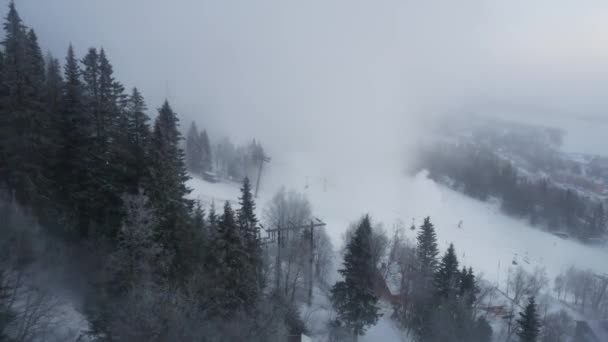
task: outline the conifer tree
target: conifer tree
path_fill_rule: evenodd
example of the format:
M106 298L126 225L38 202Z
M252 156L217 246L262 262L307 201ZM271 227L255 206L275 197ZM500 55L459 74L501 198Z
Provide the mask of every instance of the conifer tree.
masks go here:
M4 53L3 78L8 91L8 96L5 105L9 108L13 108L19 105L23 105L26 101L27 89L27 42L25 27L16 9L14 2L12 0L9 4L9 10L4 22L3 26L5 34L2 44L4 48Z
M419 269L421 273L425 278L432 277L436 270L438 264L437 257L439 253L437 245L437 240L435 230L433 225L430 221L430 217L426 217L420 228L417 238L417 247L416 252L419 265Z
M262 282L262 252L259 231L258 221L255 212L255 204L251 190L249 179L245 176L241 190L241 196L239 200L240 207L237 213L238 224L244 239L246 251L250 262L249 272L247 275L249 279L257 284L260 289L263 285Z
M35 31L32 29L28 29L26 37L26 51L28 59L28 87L31 92L30 96L35 101L37 105L41 107L44 94L45 74L45 64Z
M359 224L352 238L347 244L344 257L343 266L339 273L343 276L343 280L337 282L331 289L331 299L333 306L337 312L339 320L351 331L355 338L365 333L367 327L376 324L379 314L378 300L373 291L373 281L376 270L372 262L371 239L372 234L370 218L366 215Z
M178 119L167 101L165 101L154 124L154 130L152 135L150 181L145 186L145 191L155 209L159 218L157 237L171 253L175 255L172 272L178 272L173 276L183 276L187 274L185 268L193 267L191 257L198 254L197 248L190 243L194 233L191 228L189 215L192 207L192 201L185 197L190 192L185 183L189 179L185 166L183 152L179 146L182 137L178 129Z
M194 205L193 219L192 220L195 229L201 232L201 235L206 236L207 236L207 228L205 220L205 212L200 201L201 200L197 200Z
M231 318L238 312L253 309L255 299L252 295L252 291L255 286L243 275L247 273L248 264L245 249L245 244L229 202L225 202L223 214L219 220L217 230L212 240L206 264L211 280L210 292L207 298L207 305L209 312L212 316L219 316L223 318Z
M460 274L458 266L458 262L453 244L450 244L448 249L442 258L435 276L435 287L438 297L444 299L451 298L458 294L460 285Z
M126 112L126 131L128 142L128 162L130 174L128 176L127 184L130 184L131 192L143 186L145 179L149 178L150 154L151 133L149 123L150 119L145 112L147 108L143 97L137 88L133 88L131 96L129 97Z
M420 227L417 237L416 258L417 266L413 276L410 312L404 318L406 324L415 334L419 340L427 340L432 333L431 320L434 308L436 308L437 302L434 297L435 291L433 279L438 265L437 259L438 251L436 235L434 227L430 221L430 217L426 217L423 223Z
M50 113L54 117L53 122L56 129L57 127L59 118L58 117L62 110L62 102L63 80L61 73L61 66L59 61L50 54L47 57L46 71L44 95L44 101Z
M210 233L212 233L217 230L217 225L218 219L215 208L215 202L212 202L210 207L208 216L208 220L207 220Z
M211 147L208 135L206 130L203 130L200 135L200 136L199 140L201 144L202 154L202 170L205 171L211 171L212 169L212 154Z
M476 300L479 289L476 284L475 275L472 268L470 266L467 270L464 266L460 275L460 291L459 295L465 302L469 306L473 305Z
M9 6L9 10L4 24L5 38L1 43L4 47L2 84L2 88L6 91L6 96L2 100L2 113L0 113L0 158L3 162L0 166L0 175L19 203L31 206L39 213L43 202L47 200L50 188L48 176L46 170L51 152L48 135L51 131L49 126L50 122L48 114L44 112L42 102L42 86L44 82L44 66L35 35L32 30L29 36L26 28L23 24L13 2Z
M153 180L149 187L150 197L154 204L161 209L167 209L174 208L185 205L191 207L191 202L184 197L191 191L186 186L185 182L189 179L184 162L184 154L179 146L182 137L178 129L179 119L166 100L159 110L159 114L155 121L152 137L152 164Z
M201 175L203 171L203 152L199 134L198 129L194 120L191 124L187 134L186 143L186 161L188 170L192 173L197 175Z
M537 311L537 307L534 297L530 297L528 303L525 308L524 312L520 312L520 317L517 321L518 330L517 333L520 342L536 342L540 334L540 319Z
M62 110L58 124L58 149L55 170L55 177L58 197L70 210L75 211L74 219L82 230L81 234L84 235L88 213L87 183L90 176L90 156L88 152L91 142L91 127L89 118L84 111L84 86L80 77L80 68L71 44L68 49L64 69L64 80L62 94Z
M103 129L103 118L100 111L99 88L100 73L99 66L99 57L96 48L90 48L82 61L83 67L81 72L82 76L84 89L83 96L83 108L91 115L91 119L94 129L94 137L98 140L102 139L104 134Z
M243 180L242 187L240 188L241 196L239 199L240 208L238 211L238 217L239 225L243 231L244 237L245 235L249 241L257 241L259 233L258 221L255 212L255 204L251 189L251 185L247 176Z

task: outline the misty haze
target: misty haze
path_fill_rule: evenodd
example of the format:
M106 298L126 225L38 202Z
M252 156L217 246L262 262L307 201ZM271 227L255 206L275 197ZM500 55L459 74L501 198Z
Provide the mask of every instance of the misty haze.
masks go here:
M0 41L0 342L188 341L331 342L608 342L608 107L608 3L599 0L479 1L340 0L295 2L275 0L197 1L193 0L0 0L2 31Z

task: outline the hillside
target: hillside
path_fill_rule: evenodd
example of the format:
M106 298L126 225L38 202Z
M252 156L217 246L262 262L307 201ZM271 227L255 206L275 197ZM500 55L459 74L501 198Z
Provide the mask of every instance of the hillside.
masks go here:
M440 138L427 140L421 149L418 164L414 171L428 170L431 178L473 198L498 202L503 212L515 217L527 219L531 225L538 226L561 236L569 235L586 242L603 243L606 235L607 213L605 207L608 177L606 169L608 159L603 156L564 152L560 148L564 133L557 129L533 126L488 119L475 118L465 124L458 122L440 127L437 133Z

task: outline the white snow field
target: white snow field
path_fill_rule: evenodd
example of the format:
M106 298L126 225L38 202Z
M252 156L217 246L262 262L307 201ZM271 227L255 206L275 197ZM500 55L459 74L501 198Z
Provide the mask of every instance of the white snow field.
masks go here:
M503 287L514 260L529 271L535 267L545 267L550 280L570 266L589 269L599 273L608 273L608 251L604 248L587 246L572 240L566 240L529 226L525 221L507 217L499 212L497 205L474 200L435 183L423 172L413 177L408 177L397 168L380 167L363 170L355 168L353 164L340 165L341 173L324 173L320 170L312 170L302 164L273 161L263 178L257 205L258 214L261 218L265 205L280 186L306 193L312 204L314 215L327 223L327 231L336 249L342 247L342 236L348 225L366 213L370 214L375 222L382 222L390 237L394 224L400 222L406 226L406 235L413 240L417 231L409 230L413 218L417 227L421 224L423 217L430 216L436 228L441 250L445 250L449 243L454 243L461 265L471 266L487 280ZM216 200L216 208L220 208L224 200L236 201L239 194L238 184L215 183L211 184L194 177L188 184L193 190L191 197L200 199L208 203L212 200ZM376 326L370 329L363 341L405 341L393 327L386 314ZM340 266L340 260L336 260L336 266Z

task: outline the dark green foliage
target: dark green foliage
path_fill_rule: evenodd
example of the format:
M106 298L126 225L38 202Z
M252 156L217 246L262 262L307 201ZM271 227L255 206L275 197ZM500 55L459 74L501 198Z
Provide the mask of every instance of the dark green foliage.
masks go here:
M491 327L487 320L482 316L475 321L474 328L470 336L470 340L468 341L475 342L492 342L492 338L493 332Z
M436 273L435 276L435 288L439 298L447 299L456 296L460 290L461 275L458 268L458 262L453 244L451 244L442 258Z
M245 242L238 227L235 216L230 204L226 201L223 213L218 223L218 230L214 235L211 243L206 265L210 277L209 292L206 305L211 316L219 316L228 319L241 310L251 310L255 302L254 292L255 284L245 277L250 266L247 260L247 255L245 247Z
M159 110L159 114L155 121L152 137L151 156L151 182L147 185L146 190L151 200L152 204L157 210L161 219L160 227L162 238L168 238L165 243L172 244L176 242L174 238L175 231L174 227L185 213L189 212L192 202L184 197L191 191L184 184L189 178L184 164L183 153L179 146L182 137L178 129L178 118L166 100Z
M437 257L439 253L437 245L437 240L435 230L433 225L430 221L430 217L426 217L423 224L421 226L417 236L417 248L416 250L420 271L425 277L431 277L436 270L438 264Z
M331 301L340 321L356 336L363 335L368 327L375 324L380 316L377 298L373 290L373 281L376 270L372 262L371 240L372 232L370 218L366 215L359 224L351 240L347 242L344 257L343 268L338 271L344 279L336 283L331 290Z
M464 266L460 274L460 289L459 296L469 305L473 305L476 301L479 290L476 285L475 276L471 267L467 270Z
M42 110L42 101L44 93L45 77L46 72L45 69L45 64L39 44L37 36L33 29L28 29L26 36L26 43L27 55L29 60L28 81L32 99L36 101L35 105L41 106L38 108Z
M434 227L427 216L418 233L414 265L409 276L409 285L407 289L407 304L399 307L395 316L406 327L412 331L417 341L426 342L430 341L437 342L490 341L492 332L486 321L477 319L474 310L479 290L477 286L475 276L472 268L459 270L457 257L453 243L449 247L438 264L437 259L438 252L436 235Z
M530 297L524 311L519 313L520 317L517 321L517 334L520 342L536 342L540 335L540 331L541 325L539 316L537 310L537 306L534 297Z
M260 230L255 212L255 204L251 190L251 186L248 178L244 178L241 190L241 195L239 199L239 203L240 207L237 213L238 224L244 239L246 251L248 255L249 267L247 277L257 285L260 290L263 286L262 281L263 264L262 255L262 249L260 237Z
M126 162L127 170L127 182L130 186L130 191L134 191L143 186L147 179L149 182L150 152L151 136L149 123L150 119L145 112L147 108L143 97L137 88L133 88L132 93L128 100L126 114L127 154Z
M210 234L213 234L217 229L218 218L216 213L215 206L215 202L212 202L209 211L208 218L208 222L209 230Z
M57 129L57 119L62 109L62 95L64 86L63 83L63 79L61 73L61 66L59 60L48 54L47 58L46 71L46 75L44 87L44 101L48 108L49 113L53 117L55 126L54 129Z
M243 181L242 186L240 189L241 193L241 197L239 199L240 208L238 211L238 221L245 237L251 243L255 243L259 237L259 232L258 221L255 212L255 205L251 189L251 185L249 180L246 176Z
M188 179L182 149L177 116L165 101L151 131L143 95L135 88L128 97L122 85L114 77L113 67L104 50L91 48L80 62L70 45L62 72L60 62L51 56L44 62L35 32L23 25L12 1L4 25L5 34L0 52L0 193L7 203L19 202L47 230L57 233L58 244L69 240L69 250L87 261L73 263L100 272L79 272L77 284L83 284L88 294L83 309L91 326L91 336L100 341L143 340L194 340L210 329L227 336L255 337L249 340L266 340L282 331L286 316L294 331L303 329L297 312L269 305L257 279L261 261L261 251L255 207L248 179L243 186L238 218L227 203L220 218L211 207L207 220L200 202L194 209L185 183ZM0 341L6 341L5 328L14 317L5 304L4 281L0 272ZM207 131L195 134L202 145L204 172L211 169L211 151ZM191 331L183 327L194 327L197 333L185 338Z
M35 33L24 26L12 2L11 1L4 26L5 37L1 44L4 48L0 89L4 95L0 100L0 161L0 177L3 187L8 189L20 204L31 206L39 215L44 216L50 182L45 166L49 166L49 159L52 154L50 134L50 119L41 102L45 75L44 64Z
M79 236L86 236L88 232L90 207L88 201L88 184L91 174L92 157L89 152L92 146L91 129L91 121L84 110L84 86L80 77L80 68L71 44L68 49L64 70L64 80L61 101L62 105L57 122L57 150L53 176L56 184L56 196L63 205L67 207L71 217L70 219L76 227L74 235Z
M207 226L205 220L205 212L200 201L196 201L194 207L194 209L192 221L194 228L199 231L204 235L206 236L207 234Z
M418 339L428 338L430 331L430 326L429 322L433 313L433 307L437 305L433 297L435 293L434 284L434 275L438 265L437 257L439 253L434 225L430 222L430 217L426 217L423 223L420 227L417 237L416 256L416 269L412 280L411 305L408 313L404 315L405 325L412 329Z
M552 230L564 230L583 241L603 236L607 229L607 223L605 210L599 200L581 194L571 188L567 188L553 183L548 179L531 180L520 174L511 162L498 158L490 149L471 144L454 146L440 144L422 153L425 157L421 166L428 170L431 178L442 183L449 179L450 186L472 197L483 200L493 197L501 199L501 209L506 213L513 216L527 218L531 224L544 226ZM556 164L556 168L563 167Z

